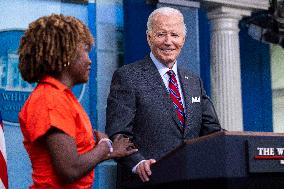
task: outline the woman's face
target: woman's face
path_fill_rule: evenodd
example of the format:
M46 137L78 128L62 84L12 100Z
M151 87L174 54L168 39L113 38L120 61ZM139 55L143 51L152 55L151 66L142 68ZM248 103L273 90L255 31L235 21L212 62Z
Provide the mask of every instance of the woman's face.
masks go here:
M89 54L90 48L88 45L81 43L80 43L77 48L74 60L71 63L69 69L69 73L73 81L73 85L78 84L85 83L88 81L91 67L91 59L90 61Z

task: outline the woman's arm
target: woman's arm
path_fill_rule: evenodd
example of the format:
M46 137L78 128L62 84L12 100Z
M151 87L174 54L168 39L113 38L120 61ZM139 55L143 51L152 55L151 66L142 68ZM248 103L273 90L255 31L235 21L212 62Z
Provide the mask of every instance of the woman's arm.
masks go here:
M73 138L58 129L53 128L45 135L45 139L49 152L51 156L53 165L57 174L63 183L71 183L81 178L87 174L94 169L97 164L105 160L109 159L109 147L106 142L102 142L98 144L90 151L80 155L77 151L76 144ZM115 154L117 153L123 156L131 154L135 152L135 150L127 150L128 147L134 145L130 142L125 140L120 143L119 153L115 151L118 149L114 149Z

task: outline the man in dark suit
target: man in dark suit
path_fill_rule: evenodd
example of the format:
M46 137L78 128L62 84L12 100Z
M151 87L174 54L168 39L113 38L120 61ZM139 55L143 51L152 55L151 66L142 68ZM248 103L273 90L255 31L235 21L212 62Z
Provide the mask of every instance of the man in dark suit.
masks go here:
M190 139L218 131L221 129L217 116L212 103L203 88L201 79L197 76L188 71L178 67L177 58L185 42L186 29L183 16L178 10L172 8L165 7L154 10L149 16L147 26L147 38L151 51L150 56L146 56L143 60L138 61L132 64L126 65L116 70L113 76L107 106L107 115L106 133L112 138L121 135L129 137L140 151L128 157L119 160L119 164L124 167L122 175L131 174L138 174L143 182L148 182L151 174L151 165L164 155L178 146L186 139Z

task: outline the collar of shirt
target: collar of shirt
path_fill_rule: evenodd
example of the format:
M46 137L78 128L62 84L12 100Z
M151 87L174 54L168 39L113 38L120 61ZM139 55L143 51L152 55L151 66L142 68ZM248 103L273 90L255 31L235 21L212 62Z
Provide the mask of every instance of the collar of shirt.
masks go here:
M39 84L41 83L45 83L49 84L53 86L61 91L66 91L64 90L70 91L70 89L65 85L58 80L50 76L45 76L40 80Z
M151 51L150 56L150 57L157 68L162 78L167 77L165 78L169 78L168 74L167 73L170 69L163 64L158 60L156 58ZM178 74L177 73L177 62L174 63L176 64L174 64L172 69L177 77Z

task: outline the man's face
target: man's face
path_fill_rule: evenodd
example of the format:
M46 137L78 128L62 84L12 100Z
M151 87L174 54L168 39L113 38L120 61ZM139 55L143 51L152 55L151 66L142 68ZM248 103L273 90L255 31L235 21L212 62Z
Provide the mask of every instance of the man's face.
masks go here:
M162 63L167 67L171 68L176 60L184 44L185 40L184 26L182 20L182 19L179 15L175 15L168 16L160 14L156 14L153 18L152 25L152 30L148 32L147 39L151 50L155 57Z

